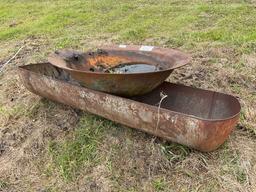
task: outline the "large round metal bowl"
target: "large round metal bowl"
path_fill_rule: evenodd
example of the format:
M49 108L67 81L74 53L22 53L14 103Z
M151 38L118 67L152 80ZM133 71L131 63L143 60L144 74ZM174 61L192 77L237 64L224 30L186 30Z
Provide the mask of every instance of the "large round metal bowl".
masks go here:
M141 95L149 92L165 81L174 69L188 64L190 60L190 56L178 50L146 46L132 46L121 45L115 46L103 47L95 51L82 52L71 50L61 50L49 55L48 61L53 65L63 69L70 74L72 78L80 83L81 85L92 89L117 95L131 97L129 96ZM157 66L158 70L150 72L129 73L111 73L100 70L101 66L105 69L112 68L124 63L140 63L150 65Z

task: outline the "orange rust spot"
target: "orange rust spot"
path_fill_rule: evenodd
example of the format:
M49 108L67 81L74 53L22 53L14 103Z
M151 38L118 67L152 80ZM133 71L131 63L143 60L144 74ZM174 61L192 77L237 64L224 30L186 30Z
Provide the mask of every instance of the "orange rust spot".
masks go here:
M110 67L115 66L121 63L127 62L130 61L126 58L115 56L98 56L96 57L88 58L87 63L88 61L89 65L95 66L98 65L102 65L106 67Z

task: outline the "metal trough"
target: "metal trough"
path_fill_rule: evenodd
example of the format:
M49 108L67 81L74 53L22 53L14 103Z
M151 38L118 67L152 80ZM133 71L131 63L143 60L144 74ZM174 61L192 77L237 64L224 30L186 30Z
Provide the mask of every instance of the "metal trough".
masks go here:
M50 63L70 73L73 78L80 82L80 84L88 88L121 96L129 96L142 95L151 91L165 81L174 69L188 64L190 60L190 56L178 50L164 48L145 46L130 46L116 46L102 47L96 51L81 52L72 50L61 50L49 55L48 59ZM135 64L143 66L147 66L154 70L150 71L144 70L140 70L135 73L129 71L120 73L110 72L106 72L110 69L118 68L119 64L124 65L131 66Z
M55 67L48 63L42 64L35 64L19 67L19 73L21 80L27 89L34 93L46 98L78 108L114 121L146 132L165 139L171 141L186 145L201 151L211 151L217 149L227 138L233 129L239 119L240 105L237 99L232 96L220 93L165 82L156 89L146 95L133 97L129 99L93 90L79 86L76 82L71 79L69 74L59 68ZM163 100L160 110L158 106L161 91L169 96Z

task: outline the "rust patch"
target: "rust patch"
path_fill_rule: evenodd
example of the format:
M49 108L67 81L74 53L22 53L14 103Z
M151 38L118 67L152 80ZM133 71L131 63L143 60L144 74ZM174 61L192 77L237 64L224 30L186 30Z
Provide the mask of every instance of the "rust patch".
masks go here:
M119 57L115 56L98 56L96 57L91 57L87 59L88 64L93 67L97 66L102 65L106 68L112 67L118 65L122 63L126 63L130 61L126 58Z

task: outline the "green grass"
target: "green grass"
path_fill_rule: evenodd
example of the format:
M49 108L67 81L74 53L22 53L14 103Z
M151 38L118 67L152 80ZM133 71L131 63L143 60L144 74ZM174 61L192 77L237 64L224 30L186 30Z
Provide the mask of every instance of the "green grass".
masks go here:
M18 105L15 105L15 106L11 108L7 108L3 106L0 105L0 115L1 115L7 119L11 118L16 119L19 117L24 115L26 111L26 106L22 104Z
M197 46L198 43L209 42L217 42L239 46L249 51L255 50L256 46L256 27L255 23L256 17L256 11L254 6L250 4L241 2L242 3L206 3L202 1L198 1L180 2L163 0L159 1L134 0L130 1L120 0L122 1L107 0L85 1L80 0L76 1L67 1L63 0L49 1L37 1L33 0L21 1L11 1L14 3L6 3L10 1L4 0L0 2L0 41L4 41L15 38L19 39L34 36L47 37L59 48L74 46L81 40L88 37L112 37L118 42L127 42L140 43L147 39L153 39L161 37L167 46ZM12 27L8 27L13 23L17 24ZM156 44L159 42L152 40Z
M16 103L11 107L6 107L0 103L0 115L6 119L17 119L21 117L27 117L31 119L33 119L37 115L39 110L43 108L47 108L49 110L53 109L55 107L55 103L50 102L49 100L44 99L41 101L34 102L27 104L25 104L21 102L17 103Z
M169 161L170 163L174 163L174 164L183 160L187 157L188 157L192 150L187 147L179 144L173 143L168 143L170 144L165 144L161 145L161 148L162 152Z
M70 140L62 142L58 142L52 141L49 146L49 152L52 156L55 164L63 178L69 181L76 177L77 172L81 166L90 166L95 165L99 162L100 158L98 154L97 148L100 144L104 134L104 131L108 128L106 127L112 126L112 123L95 116L91 115L84 115L81 119L74 133L74 137Z
M166 182L162 179L157 179L152 182L153 186L156 191L164 191L165 190L167 186Z
M238 151L230 150L225 144L222 146L223 150L219 153L219 157L221 161L221 172L222 176L225 175L232 175L234 179L238 182L242 184L246 182L246 171L241 164L241 158Z
M8 187L8 183L4 181L0 180L0 191L6 189Z

